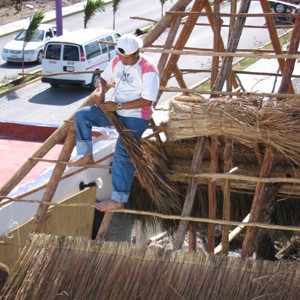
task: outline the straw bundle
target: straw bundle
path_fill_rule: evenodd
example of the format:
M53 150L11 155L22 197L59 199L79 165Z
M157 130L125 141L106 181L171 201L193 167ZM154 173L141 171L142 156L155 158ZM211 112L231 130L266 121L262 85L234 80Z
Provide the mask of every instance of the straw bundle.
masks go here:
M168 125L168 131L170 139L175 140L203 136L222 136L230 138L252 148L254 144L261 143L269 144L296 164L300 164L300 142L299 138L300 128L300 100L295 98L283 100L263 106L259 106L260 100L257 98L240 98L236 99L218 98L209 101L202 98L178 97L170 103L170 119Z
M277 299L296 300L300 293L299 261L294 263L244 260L238 258L219 256L205 256L198 253L191 254L175 252L154 248L149 249L134 247L128 245L87 240L82 238L60 237L41 235L33 235L24 248L20 256L15 269L1 292L4 300L25 299L37 300L68 299L216 299L260 299L264 300Z
M139 180L142 186L147 192L152 200L158 211L167 214L175 214L180 212L180 206L179 195L175 187L169 179L167 175L167 171L164 167L162 161L158 162L145 151L140 141L135 136L132 131L128 130L112 112L105 113L120 135L126 151L130 158L133 164Z

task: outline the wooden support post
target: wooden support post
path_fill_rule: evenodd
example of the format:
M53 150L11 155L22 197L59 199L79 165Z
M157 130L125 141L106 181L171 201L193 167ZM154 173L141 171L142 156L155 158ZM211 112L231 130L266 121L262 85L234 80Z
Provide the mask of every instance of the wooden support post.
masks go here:
M179 27L180 26L182 17L180 16L175 16L174 19L171 24L171 27L168 34L164 47L164 49L171 49L172 47L178 31ZM169 56L170 55L166 53L162 53L158 63L158 68L159 74L162 74L167 62Z
M274 50L275 54L283 54L280 41L277 33L277 29L275 25L274 18L275 17L266 15L265 19L266 19L267 28L269 32L270 37ZM265 0L260 0L260 2L262 9L264 13L268 14L272 13L272 12L269 1ZM285 60L281 58L278 58L278 62L281 73L284 74L285 62ZM289 77L288 88L289 93L294 93L294 90L290 79ZM298 30L299 28L298 26L297 28L295 23L294 28L294 29Z
M262 205L261 202L264 201L263 197L265 186L266 188L267 183L261 183L259 182L256 186L256 188L251 208L250 213L250 217L249 222L256 222L258 218L260 209ZM267 145L262 167L260 173L260 177L268 177L271 170L274 156L272 152L272 147L269 145ZM252 246L255 229L254 227L248 227L246 231L242 249L242 257L246 257L250 254Z
M224 183L223 200L223 220L229 221L230 219L231 197L231 190L230 192L231 187L230 180L226 179ZM231 139L226 139L224 153L224 173L228 173L232 167L233 146L232 141ZM222 229L222 253L226 255L228 255L229 243L229 226L223 224Z
M190 216L193 207L195 196L197 191L198 183L195 177L190 178L187 192L182 212L181 216ZM206 137L198 138L193 159L191 170L191 174L199 173L200 165L201 167L205 147L206 141ZM174 245L174 250L179 250L183 243L188 224L188 222L181 220L178 227L175 238Z
M220 47L221 33L220 35L222 19L219 17L215 17L214 20L214 26L212 27L216 28L213 30L214 34L213 43L213 51L216 52L220 52ZM221 59L217 56L213 56L212 59L212 65L211 80L210 84L212 89L215 83L216 78L218 73L219 63L219 59ZM216 14L220 13L220 1L218 0L214 0L213 11Z
M175 50L182 50L186 44L187 40L189 39L190 35L193 30L194 26L197 21L198 17L197 15L189 15L174 47ZM164 71L161 75L161 83L160 81L161 86L166 86L167 83L172 73L173 73L177 63L180 57L180 55L176 54L172 54ZM192 11L198 12L202 10L204 6L208 1L209 0L196 0L191 10ZM162 93L162 91L160 91L158 95L158 99L159 99Z
M216 83L213 90L216 91L222 91L225 82L232 71L232 65L233 57L225 57L216 80ZM237 47L239 42L246 19L245 17L238 17L235 23L234 28L229 40L227 50L229 52L236 52ZM245 0L241 2L240 7L239 13L248 13L251 1L252 0Z
M288 58L286 61L282 76L281 84L278 91L279 94L284 94L288 92L288 88L290 83L291 83L291 79L293 72L295 64L296 58L292 59ZM290 42L288 50L288 54L295 54L298 52L300 37L300 29L299 31L300 25L300 18L296 18L295 24L293 29L292 36L290 40Z
M213 13L212 10L210 2L207 2L205 6L205 8L209 22L214 34L214 37L218 35L220 35L220 29L219 29L217 24L215 24L215 17L212 16ZM239 85L235 77L235 76L234 72L231 72L230 78L233 86L236 90L239 86ZM224 43L221 36L219 36L219 49L220 51L225 53L225 48ZM213 81L215 84L215 79Z
M113 214L112 212L105 212L104 216L101 223L100 227L97 234L96 239L98 239L103 240L108 229L112 218Z
M189 252L194 252L196 251L197 241L196 231L195 226L194 226L190 224L189 223L188 230L188 239L189 243L188 246Z
M208 215L209 219L216 219L217 204L216 193L216 185L214 180L209 178L208 183L208 201L209 199ZM209 171L212 173L217 173L218 169L218 141L217 137L212 137L211 139L210 150L211 159L210 163L210 167ZM215 245L215 228L216 224L208 224L208 232L207 237L208 241L207 246L207 252L209 253L213 253Z

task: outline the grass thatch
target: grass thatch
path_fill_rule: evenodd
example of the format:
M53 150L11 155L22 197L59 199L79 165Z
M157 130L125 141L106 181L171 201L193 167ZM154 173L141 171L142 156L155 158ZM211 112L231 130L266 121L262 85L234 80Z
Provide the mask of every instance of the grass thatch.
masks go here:
M167 171L163 166L163 161L157 161L145 151L140 141L135 136L133 132L124 127L124 126L112 112L106 114L120 135L126 151L131 159L135 169L138 178L142 186L146 191L150 197L158 212L169 214L175 214L180 212L180 204L179 195L174 184L169 179L167 175Z
M81 238L60 237L41 235L33 235L24 248L14 269L0 296L7 300L12 299L50 300L55 299L197 299L240 299L259 299L264 300L277 299L296 300L300 293L300 285L299 262L288 263L284 262L257 261L221 256L205 256L195 252L190 254L175 252L154 248L149 249L134 247L124 244L109 243L92 241Z
M278 151L297 164L300 165L300 102L297 98L281 100L276 102L269 102L268 105L262 106L259 99L251 98L240 98L236 99L218 98L209 101L202 98L178 97L170 103L170 118L168 124L168 135L173 140L183 139L204 136L222 136L230 138L240 143L250 147L258 143L268 144L272 146Z

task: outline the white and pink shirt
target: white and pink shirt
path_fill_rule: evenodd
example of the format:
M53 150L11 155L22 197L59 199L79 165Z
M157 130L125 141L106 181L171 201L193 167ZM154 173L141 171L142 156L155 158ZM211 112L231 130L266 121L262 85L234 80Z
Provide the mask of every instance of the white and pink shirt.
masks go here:
M156 100L159 89L159 77L157 69L154 63L147 57L141 54L137 63L131 66L122 64L118 55L115 56L104 71L102 72L101 77L109 84L115 84L114 100L118 103L123 103L141 98L155 102ZM117 111L118 114L125 117L135 117L149 120L153 112L152 106L134 109L125 109Z

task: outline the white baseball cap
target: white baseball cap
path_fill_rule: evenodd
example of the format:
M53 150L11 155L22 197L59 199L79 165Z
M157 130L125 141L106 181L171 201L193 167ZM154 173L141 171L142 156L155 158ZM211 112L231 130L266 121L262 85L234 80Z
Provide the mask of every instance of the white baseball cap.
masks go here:
M132 34L124 34L118 39L117 44L117 50L119 54L124 55L131 55L138 51L143 45L143 43L142 39L139 38Z

